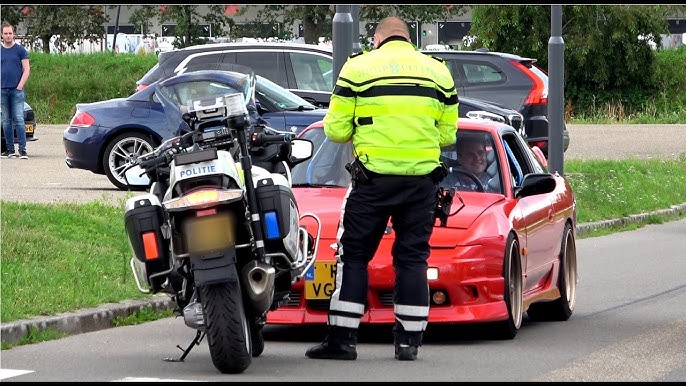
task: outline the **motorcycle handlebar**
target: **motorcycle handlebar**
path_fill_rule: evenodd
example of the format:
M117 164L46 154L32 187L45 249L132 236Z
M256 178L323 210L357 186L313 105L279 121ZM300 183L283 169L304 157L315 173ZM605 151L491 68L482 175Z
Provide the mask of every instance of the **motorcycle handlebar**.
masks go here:
M158 156L140 161L140 167L147 171L168 163L169 163L169 159L171 154L169 152L165 152Z
M251 145L258 147L271 144L278 144L289 143L295 136L289 133L283 134L273 134L257 133L253 133L251 137Z

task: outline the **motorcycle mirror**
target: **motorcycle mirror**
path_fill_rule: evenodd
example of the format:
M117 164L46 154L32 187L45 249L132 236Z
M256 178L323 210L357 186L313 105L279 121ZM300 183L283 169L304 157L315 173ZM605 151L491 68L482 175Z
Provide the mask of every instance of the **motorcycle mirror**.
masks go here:
M133 186L150 186L150 180L142 168L138 164L126 170L124 174L125 179L128 185Z

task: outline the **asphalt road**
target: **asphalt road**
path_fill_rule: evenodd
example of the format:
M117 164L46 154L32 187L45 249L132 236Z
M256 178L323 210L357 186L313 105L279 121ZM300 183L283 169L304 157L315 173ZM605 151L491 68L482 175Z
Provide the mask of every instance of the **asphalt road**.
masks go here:
M94 200L105 200L116 204L133 194L116 189L109 181L105 175L98 175L85 170L69 169L64 162L64 149L62 143L62 134L67 125L43 125L39 123L36 133L38 140L27 144L29 160L11 159L1 159L0 164L0 195L3 200L50 203L55 202L86 202ZM676 158L681 154L686 156L686 123L672 125L568 125L570 136L570 145L564 156L564 160L577 159L665 158Z
M182 363L163 362L162 358L182 355L176 345L187 346L195 334L180 318L166 318L138 325L113 328L2 350L0 382L107 382L112 381L159 382L185 381L250 383L255 382L457 382L683 382L686 378L686 289L683 274L686 270L683 248L683 236L686 231L686 218L678 221L652 225L636 230L577 240L578 267L580 272L576 306L571 318L564 322L534 322L526 318L515 339L501 341L493 338L487 326L430 324L416 362L399 362L394 359L391 326L361 329L357 361L329 361L307 359L304 354L306 349L321 341L326 331L319 327L265 326L265 352L242 374L221 374L213 367L206 340L195 347Z

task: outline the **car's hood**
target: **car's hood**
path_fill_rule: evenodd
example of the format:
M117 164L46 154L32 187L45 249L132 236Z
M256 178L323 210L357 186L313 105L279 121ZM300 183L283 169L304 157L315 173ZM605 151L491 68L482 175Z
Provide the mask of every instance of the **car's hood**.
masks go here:
M285 125L286 129L297 134L314 122L323 120L324 116L326 115L327 109L317 109L313 110L293 111L284 111Z
M491 206L504 199L503 195L497 194L466 192L459 192L462 202L456 195L451 208L451 214L462 207L456 215L448 217L447 227L435 227L431 242L432 247L446 247L455 245L457 236L461 230L466 230ZM347 188L305 188L295 187L293 189L300 215L307 213L312 213L319 217L322 223L321 239L335 240L344 197L347 192ZM452 233L451 237L446 237L445 232ZM446 245L446 240L451 240L450 245Z

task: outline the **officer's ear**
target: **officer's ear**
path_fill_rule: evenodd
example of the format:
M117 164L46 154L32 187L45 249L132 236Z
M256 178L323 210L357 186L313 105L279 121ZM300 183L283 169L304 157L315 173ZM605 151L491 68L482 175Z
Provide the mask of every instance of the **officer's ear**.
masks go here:
M382 42L382 39L380 35L376 33L373 36L373 45L374 49L377 49Z

